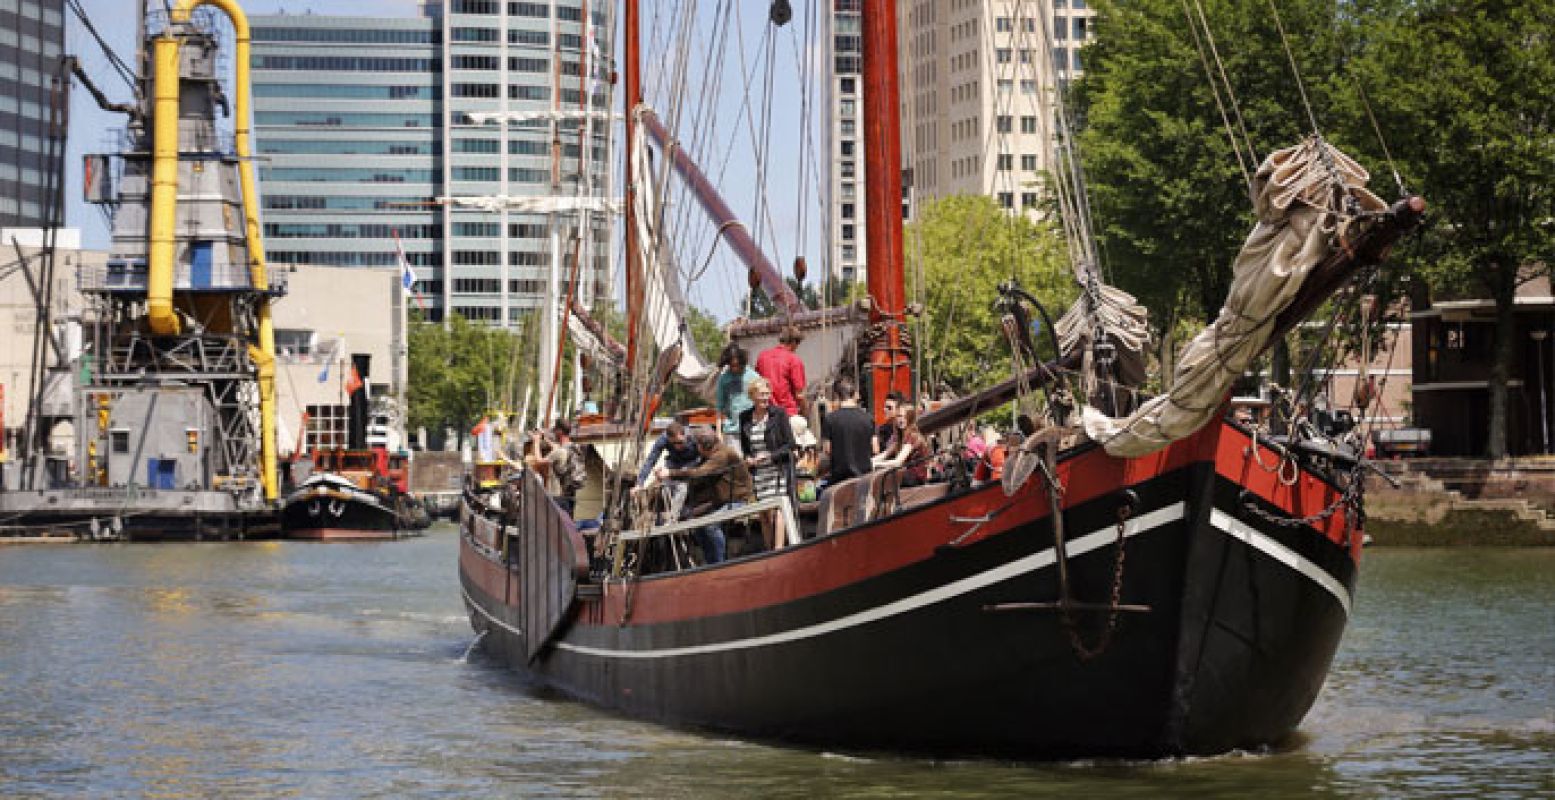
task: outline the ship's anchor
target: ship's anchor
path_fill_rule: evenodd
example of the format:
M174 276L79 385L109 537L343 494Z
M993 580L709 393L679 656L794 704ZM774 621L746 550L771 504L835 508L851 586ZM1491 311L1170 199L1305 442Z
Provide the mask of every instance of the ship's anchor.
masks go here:
M321 511L319 501L315 500L309 505L308 510L310 516L316 517L320 515Z
M342 515L345 509L343 504L337 500L331 500L328 509L331 515L338 518Z
M1044 476L1050 502L1055 560L1059 581L1059 598L1056 602L1006 603L985 605L982 610L990 612L1023 611L1058 611L1061 615L1061 623L1077 656L1084 662L1103 654L1108 648L1122 613L1149 613L1152 609L1149 605L1121 603L1121 593L1124 574L1126 526L1139 502L1138 496L1131 490L1125 490L1117 512L1114 569L1109 603L1096 603L1076 601L1071 594L1062 507L1062 489L1049 458L1038 458L1036 462L1037 470ZM1075 612L1107 612L1107 621L1099 638L1094 645L1087 645L1082 637L1075 619Z

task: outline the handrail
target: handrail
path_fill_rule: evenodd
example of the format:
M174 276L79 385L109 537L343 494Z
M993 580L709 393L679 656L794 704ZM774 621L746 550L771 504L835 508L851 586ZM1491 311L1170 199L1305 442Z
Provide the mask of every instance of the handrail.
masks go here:
M785 539L786 544L797 544L800 540L800 533L795 513L786 496L777 496L745 504L738 507L714 512L682 521L656 526L643 530L623 530L619 536L622 541L634 541L645 540L702 528L712 524L749 517L769 511L778 510L782 512L786 530Z

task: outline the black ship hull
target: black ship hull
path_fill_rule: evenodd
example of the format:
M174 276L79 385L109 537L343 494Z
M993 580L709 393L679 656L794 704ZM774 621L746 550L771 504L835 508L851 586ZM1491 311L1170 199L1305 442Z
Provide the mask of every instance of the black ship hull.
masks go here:
M460 574L472 621L487 648L539 682L577 699L661 722L823 747L1026 758L1174 756L1274 745L1288 737L1315 700L1346 624L1355 577L1359 534L1328 518L1316 527L1271 522L1332 501L1338 491L1306 474L1283 496L1267 474L1245 474L1236 431L1213 426L1161 456L1124 463L1091 449L1059 464L1070 485L1063 513L1071 599L1093 605L1068 612L1046 606L1062 594L1050 516L1041 497L1005 497L997 486L978 489L747 561L608 585L575 603L538 649L525 632L536 630L533 608L555 593L517 590L499 549L485 546L477 525L465 525ZM1117 604L1149 610L1113 611L1118 510L1130 506ZM980 519L985 528L952 547Z
M312 478L286 499L282 512L282 524L286 538L309 540L371 540L396 538L408 530L396 509L384 498L377 494L359 489L345 480L328 474Z

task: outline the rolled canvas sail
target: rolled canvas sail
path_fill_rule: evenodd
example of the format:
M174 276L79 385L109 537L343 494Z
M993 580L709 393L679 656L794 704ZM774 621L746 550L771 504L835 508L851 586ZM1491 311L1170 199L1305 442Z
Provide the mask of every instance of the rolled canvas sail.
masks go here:
M1315 136L1299 145L1270 153L1255 175L1252 191L1258 221L1234 263L1232 287L1217 319L1183 348L1167 393L1149 400L1126 419L1111 418L1093 408L1085 408L1083 423L1087 436L1103 444L1110 455L1132 458L1154 452L1197 431L1214 417L1232 384L1267 345L1277 316L1296 296L1312 269L1327 257L1349 221L1345 198L1353 198L1362 212L1384 209L1386 205L1364 187L1370 175L1355 161ZM1336 182L1343 186L1343 195L1334 191Z

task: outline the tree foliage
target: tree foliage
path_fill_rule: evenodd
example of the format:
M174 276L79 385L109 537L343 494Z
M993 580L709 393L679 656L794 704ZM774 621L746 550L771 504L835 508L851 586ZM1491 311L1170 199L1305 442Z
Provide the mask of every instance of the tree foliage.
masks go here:
M742 307L750 310L749 319L763 319L775 316L780 312L779 306L767 296L765 289L759 286L748 292ZM813 310L820 308L822 304L822 299L813 283L801 283L798 278L790 276L785 278L785 282L798 298L805 308Z
M1055 317L1063 312L1076 293L1061 234L1052 225L1035 223L1021 215L1008 215L987 196L951 196L927 203L905 232L909 297L924 304L922 316L913 330L925 362L926 379L934 390L942 386L962 394L1009 378L1009 354L994 307L999 283L1013 278L1039 298Z
M1493 297L1499 307L1496 357L1491 380L1491 456L1503 453L1505 394L1513 358L1512 300L1517 284L1550 263L1555 175L1555 52L1555 12L1549 4L1522 0L1373 0L1345 5L1323 0L1288 0L1277 5L1302 82L1296 82L1268 4L1210 0L1202 4L1227 78L1237 104L1259 156L1295 142L1316 124L1325 136L1371 168L1379 195L1395 193L1379 127L1404 182L1429 202L1435 223L1416 244L1396 252L1391 277L1414 271L1437 297ZM1179 0L1098 0L1098 41L1087 49L1087 73L1075 86L1082 121L1080 143L1103 248L1118 283L1145 300L1160 331L1184 317L1208 318L1216 312L1230 280L1229 264L1251 220L1243 180L1204 67L1206 57L1218 75L1215 52L1200 50ZM1311 104L1311 120L1300 95L1302 86Z
M1083 120L1079 142L1105 263L1115 282L1147 304L1158 333L1170 333L1182 318L1209 319L1217 313L1231 281L1230 265L1253 221L1246 180L1221 117L1200 51L1180 0L1098 0L1098 40L1086 49L1086 74L1074 85L1079 117ZM1207 0L1202 5L1250 141L1260 158L1272 150L1298 143L1312 128L1267 3ZM1332 24L1333 4L1324 0L1284 0L1278 7L1316 115L1326 119L1330 92L1324 77L1331 75L1342 54ZM1221 90L1229 115L1231 97ZM1203 53L1214 63L1207 41ZM1249 175L1257 164L1244 164Z
M1497 302L1497 322L1490 382L1489 456L1506 454L1506 398L1516 350L1513 303L1517 284L1546 271L1555 259L1555 69L1555 8L1546 3L1485 0L1374 0L1357 8L1353 22L1359 46L1349 71L1357 88L1350 96L1348 124L1357 131L1371 129L1364 109L1372 109L1404 182L1425 197L1435 219L1419 247L1403 253L1437 299L1487 296ZM1363 145L1374 164L1386 163L1374 136Z
M408 332L409 376L407 396L410 426L437 430L447 426L460 430L470 428L487 410L516 402L512 389L533 380L537 356L532 343L536 337L522 337L513 331L471 322L455 313L447 325L413 320Z

